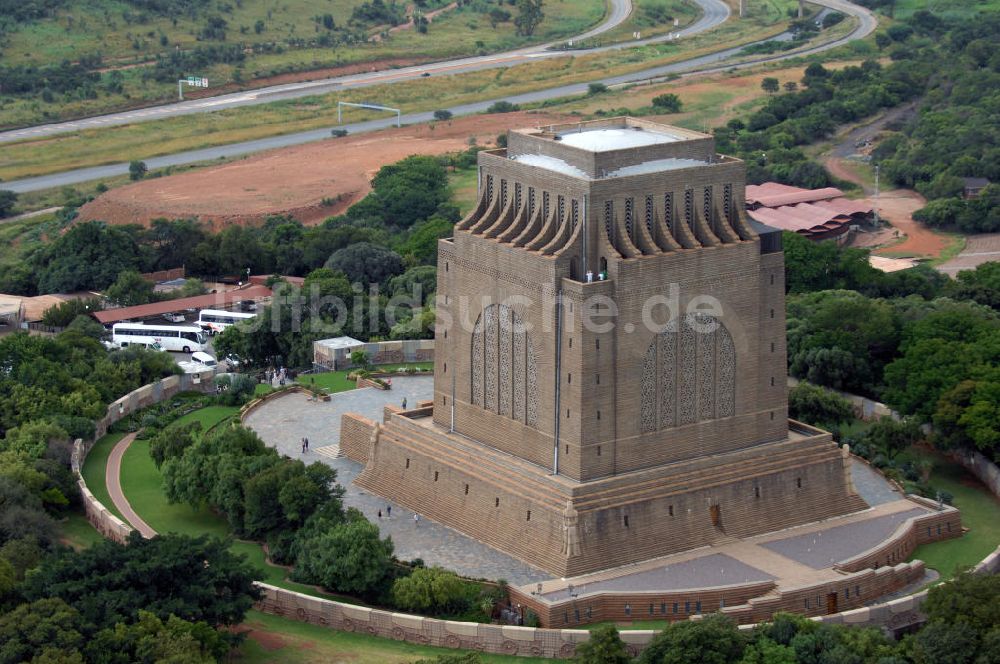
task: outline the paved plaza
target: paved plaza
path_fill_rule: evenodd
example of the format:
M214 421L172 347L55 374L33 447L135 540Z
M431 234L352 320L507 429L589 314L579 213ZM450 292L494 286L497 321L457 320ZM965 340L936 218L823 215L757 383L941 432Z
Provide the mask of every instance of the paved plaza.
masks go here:
M289 457L302 459L307 464L317 461L327 464L337 471L338 480L345 488L344 504L361 510L378 527L382 535L392 537L397 557L404 560L420 558L430 565L439 565L466 576L505 580L518 585L549 579L550 575L444 526L423 517L415 523L413 513L398 505L391 503L391 517L386 517L390 502L357 489L353 481L364 467L346 458L331 456L339 444L341 417L344 413L356 413L381 422L384 405L400 405L405 396L409 408L433 397L433 376L401 376L392 378L392 389L388 391L366 388L333 394L330 402L312 401L303 393L291 393L261 405L246 418L245 424L257 432L265 442ZM301 450L302 437L309 438L310 450L303 454Z
M345 491L344 504L359 509L394 542L396 555L402 559L422 558L428 565L439 565L471 577L502 578L517 586L548 580L546 594L555 599L567 592L566 583L443 525L422 517L415 522L411 511L358 489L353 483L363 466L338 455L341 415L353 412L381 422L384 405L400 405L405 397L408 407L432 398L433 376L394 377L391 391L368 388L334 394L329 402L312 401L303 393L292 393L263 404L246 418L246 424L284 454L308 463L319 461L334 468ZM881 475L856 458L851 467L856 490L873 509L862 513L786 531L691 551L626 569L610 570L576 580L575 593L594 592L600 590L681 589L777 579L781 582L813 580L838 561L853 557L888 537L905 518L924 512L902 498ZM310 440L310 450L302 454L301 438Z

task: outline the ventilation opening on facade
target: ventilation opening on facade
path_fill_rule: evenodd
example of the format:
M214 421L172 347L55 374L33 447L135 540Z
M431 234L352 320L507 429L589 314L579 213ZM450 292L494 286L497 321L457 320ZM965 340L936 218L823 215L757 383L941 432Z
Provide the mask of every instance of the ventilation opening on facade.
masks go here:
M775 352L775 343L773 342L771 342L770 347L770 349L772 353Z
M527 510L526 515L526 521L530 521L531 519L531 511L529 510Z
M774 420L775 413L773 411L771 412L770 413L770 420Z
M410 460L408 457L405 462L405 468L408 469L410 468Z
M570 411L568 408L566 412L566 417L567 419L570 418Z
M570 451L570 446L567 444L565 447L565 454L568 455L569 455Z
M469 486L470 485L466 484L464 486L464 494L467 495L469 494Z
M445 266L445 271L448 272L449 270L449 262L446 261Z
M601 419L601 414L599 410L597 411L596 412L596 419L599 420Z
M434 473L434 482L437 482L439 478L439 473L440 472L436 471Z
M774 309L770 309L770 318L774 318L775 313Z
M499 507L500 501L500 500L499 497L495 498L495 507Z
M773 273L770 276L770 285L774 285L775 278Z
M668 515L672 517L674 516L674 507L673 505L669 505L668 508Z
M600 385L600 374L596 374L596 384Z
M796 480L796 484L797 488L801 489L802 487L802 482L801 478L797 478Z
M444 363L443 366L443 372L446 373L447 373L447 363Z
M570 373L568 373L567 378L567 383L570 384L571 384L572 380L572 374Z
M600 348L600 342L598 338L596 341L595 339L596 349L597 350L601 349Z
M597 446L596 450L598 458L599 457L601 456L601 446ZM950 524L948 525L950 526ZM949 528L950 531L950 527Z
M755 487L754 490L754 497L758 499L762 496L761 495L760 487Z
M628 515L624 515L623 519L624 527L627 528L629 527L629 519Z
M775 384L775 379L772 375L772 377L770 377L770 385L773 387Z
M572 337L569 337L568 340L568 346L571 350L573 342L573 341Z
M443 405L446 406L447 406L447 396L443 396L442 399Z

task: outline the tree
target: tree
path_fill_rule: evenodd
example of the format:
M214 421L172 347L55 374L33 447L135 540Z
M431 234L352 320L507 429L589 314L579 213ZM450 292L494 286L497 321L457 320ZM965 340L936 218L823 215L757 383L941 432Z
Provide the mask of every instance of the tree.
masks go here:
M392 596L397 606L405 610L439 615L466 610L470 604L476 589L452 572L438 567L422 567L414 570L410 575L396 579L392 588Z
M608 624L591 631L589 639L577 646L575 661L581 664L629 664L632 660L627 651L626 646L614 625Z
M360 283L365 285L385 283L391 278L403 272L403 265L401 257L393 251L384 247L365 242L361 242L334 252L327 261L324 267L342 272L354 283Z
M205 536L195 538L172 534L146 539L134 533L126 547L105 539L80 552L64 551L44 561L38 569L25 580L22 591L29 601L50 597L59 598L80 612L83 624L97 629L112 627L119 622L130 622L139 610L147 610L164 621L174 614L185 620L205 622L212 626L231 625L239 623L262 592L253 585L260 574L247 564L244 558L230 553L228 542Z
M352 509L348 511L347 521L328 528L305 534L295 543L296 557L296 566L293 574L296 579L309 583L318 583L331 590L371 597L381 592L390 578L393 546L390 538L380 539L378 528L366 520L360 512Z
M44 598L37 601L21 605L8 613L0 615L0 661L7 663L34 661L67 662L82 661L79 657L79 649L85 642L79 613L65 602L57 598Z
M350 357L352 365L364 369L370 369L371 365L368 353L364 350L351 351Z
M603 93L608 91L608 86L602 83L598 82L593 82L588 84L588 95L595 95Z
M119 274L115 282L107 288L105 295L113 303L123 307L145 304L155 300L154 284L145 278L138 272L134 270L126 270Z
M75 224L67 231L48 244L42 246L31 258L36 274L39 293L70 292L80 290L103 290L113 283L122 271L144 267L144 253L138 242L138 229L134 227L111 226L102 222L93 221Z
M88 299L72 299L64 301L57 305L48 309L43 313L42 322L46 325L53 327L67 327L77 316L88 315L103 309L103 305L99 299L95 298Z
M670 93L666 93L656 96L652 100L652 104L655 109L664 113L677 113L681 111L682 103L680 99L676 94Z
M922 608L930 622L957 623L965 623L982 633L1000 627L1000 582L1000 576L987 574L976 574L965 570L949 582L932 587Z
M761 88L769 94L773 94L779 91L780 87L780 82L777 78L771 77L764 77L761 82Z
M520 36L529 36L533 35L536 28L544 20L544 14L542 10L543 0L517 0L516 5L517 15L514 19L517 34Z
M511 13L498 7L494 7L488 12L488 17L491 27L495 30L499 23L503 23L511 20Z
M0 219L8 216L12 213L17 201L17 195L15 192L7 190L0 190Z
M720 614L712 614L699 621L672 623L653 639L640 656L638 662L642 664L682 664L690 662L698 662L702 664L727 664L740 660L745 646L745 639L731 619Z
M790 415L795 419L814 425L834 425L849 421L853 418L853 407L849 401L832 391L804 382L790 390L788 402Z
M783 88L784 88L786 92L796 92L798 88L798 84L794 81L788 81L783 84Z
M433 116L435 120L441 121L445 121L450 120L453 116L452 112L444 109L434 110Z
M131 180L135 181L143 179L147 173L148 170L145 162L137 160L132 160L129 164L129 176Z
M230 650L230 643L225 635L203 622L192 623L172 615L165 621L147 611L139 610L136 622L130 624L120 623L99 632L82 647L88 661L114 664L132 662L183 662L187 664L213 664L223 658Z

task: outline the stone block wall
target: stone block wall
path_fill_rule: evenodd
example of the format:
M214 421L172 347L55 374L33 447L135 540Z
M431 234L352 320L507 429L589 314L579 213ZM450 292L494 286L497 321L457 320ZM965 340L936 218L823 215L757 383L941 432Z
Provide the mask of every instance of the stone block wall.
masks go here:
M371 438L376 426L376 422L355 413L346 413L342 415L340 437L340 452L348 458L356 462L364 464L369 459Z

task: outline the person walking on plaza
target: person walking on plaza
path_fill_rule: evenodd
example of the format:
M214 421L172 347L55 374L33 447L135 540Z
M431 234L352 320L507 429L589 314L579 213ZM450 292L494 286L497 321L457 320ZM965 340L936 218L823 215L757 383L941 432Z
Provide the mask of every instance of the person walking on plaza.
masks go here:
M378 511L378 517L381 521L382 517L382 511L380 508Z
M413 518L414 523L415 527L419 527L419 515L416 513L414 513Z
M404 397L403 396L402 403L402 409L405 410L407 406L407 399Z
M309 450L309 441L307 437L303 438L304 447L304 451L308 452Z
M386 514L387 518L391 518L391 505L387 505L386 510Z

